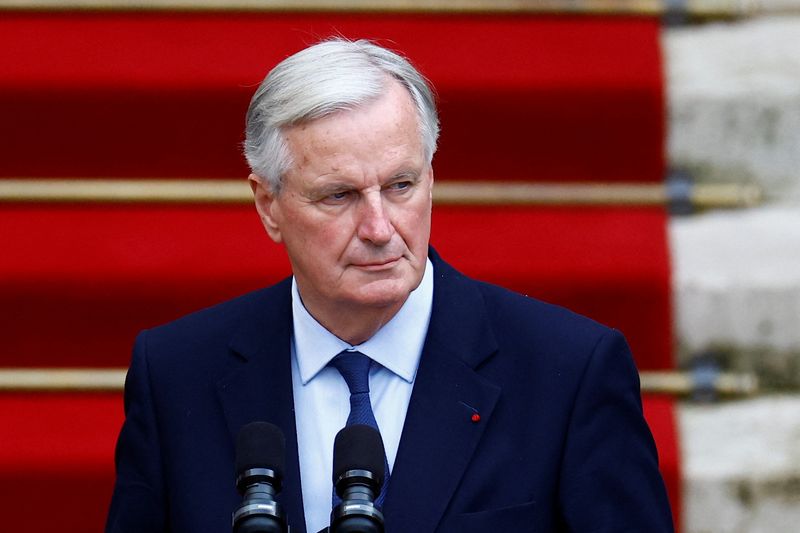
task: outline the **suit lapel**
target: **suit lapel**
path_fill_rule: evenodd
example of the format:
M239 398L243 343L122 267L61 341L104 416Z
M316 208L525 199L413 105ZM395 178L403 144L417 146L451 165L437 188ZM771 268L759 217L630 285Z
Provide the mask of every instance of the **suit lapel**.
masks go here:
M291 306L290 283L285 281L267 290L260 304L250 314L251 319L240 327L229 346L237 360L232 371L217 383L217 388L231 437L234 443L242 426L254 421L265 421L276 425L285 432L286 444L286 460L283 490L278 496L291 523L293 532L305 533L305 524L302 501L292 387L290 346L291 338Z
M500 394L500 389L475 372L476 367L496 352L497 346L486 316L482 297L473 282L463 277L433 254L435 278L433 312L405 423L384 509L388 531L434 531L461 479L484 430L491 418L494 407Z

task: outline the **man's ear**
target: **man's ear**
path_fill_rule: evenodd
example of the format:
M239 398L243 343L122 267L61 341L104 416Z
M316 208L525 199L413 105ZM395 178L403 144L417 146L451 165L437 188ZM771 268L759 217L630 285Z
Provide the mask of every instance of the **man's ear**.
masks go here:
M434 178L434 174L432 166L429 168L430 178L430 190L429 195L432 203L433 197Z
M277 207L274 196L269 185L265 184L265 180L254 174L250 174L248 178L254 197L255 205L260 218L265 229L272 240L277 243L282 243L282 237L279 223L275 216L275 210Z

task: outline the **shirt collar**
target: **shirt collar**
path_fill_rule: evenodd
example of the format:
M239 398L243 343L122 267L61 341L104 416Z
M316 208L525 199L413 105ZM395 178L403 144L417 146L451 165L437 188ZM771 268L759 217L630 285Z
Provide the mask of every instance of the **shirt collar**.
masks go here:
M415 376L428 328L432 308L433 292L433 265L427 258L424 275L420 284L410 295L395 316L364 343L354 346L338 338L323 327L306 309L301 301L295 278L292 282L292 306L294 330L293 335L294 348L303 385L307 384L313 378L337 355L343 350L356 349L411 384Z

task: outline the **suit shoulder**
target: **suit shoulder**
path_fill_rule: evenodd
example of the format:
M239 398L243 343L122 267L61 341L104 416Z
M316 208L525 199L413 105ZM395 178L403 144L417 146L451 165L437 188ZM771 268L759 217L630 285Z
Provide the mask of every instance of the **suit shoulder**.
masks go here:
M562 346L581 344L594 345L598 340L614 330L592 319L565 308L485 282L475 281L475 282L485 301L490 320L497 332L519 338L535 341L540 344L543 339Z
M577 391L580 381L590 367L599 369L599 376L624 367L626 376L634 376L635 368L627 342L620 332L565 308L515 293L493 285L477 282L485 304L487 319L493 336L502 357L493 358L487 370L498 379L512 374L514 384L504 383L508 386L519 386L516 380L521 379L525 386L535 382L543 390L547 390L546 383L557 383L561 391ZM633 378L628 384L635 384Z
M218 344L227 344L238 329L259 320L270 320L269 314L273 310L284 309L291 304L290 281L287 279L273 286L251 292L206 308L191 313L168 323L151 328L141 333L137 342L142 342L146 336L149 348L160 351L181 352L188 348L205 349Z

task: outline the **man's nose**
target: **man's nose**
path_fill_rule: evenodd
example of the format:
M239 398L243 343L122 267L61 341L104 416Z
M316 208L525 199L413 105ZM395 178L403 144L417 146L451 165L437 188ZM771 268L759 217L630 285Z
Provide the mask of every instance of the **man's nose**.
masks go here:
M389 242L394 232L393 226L390 220L381 193L366 195L361 203L359 216L358 237L362 240L368 241L374 244L381 245L385 244Z

